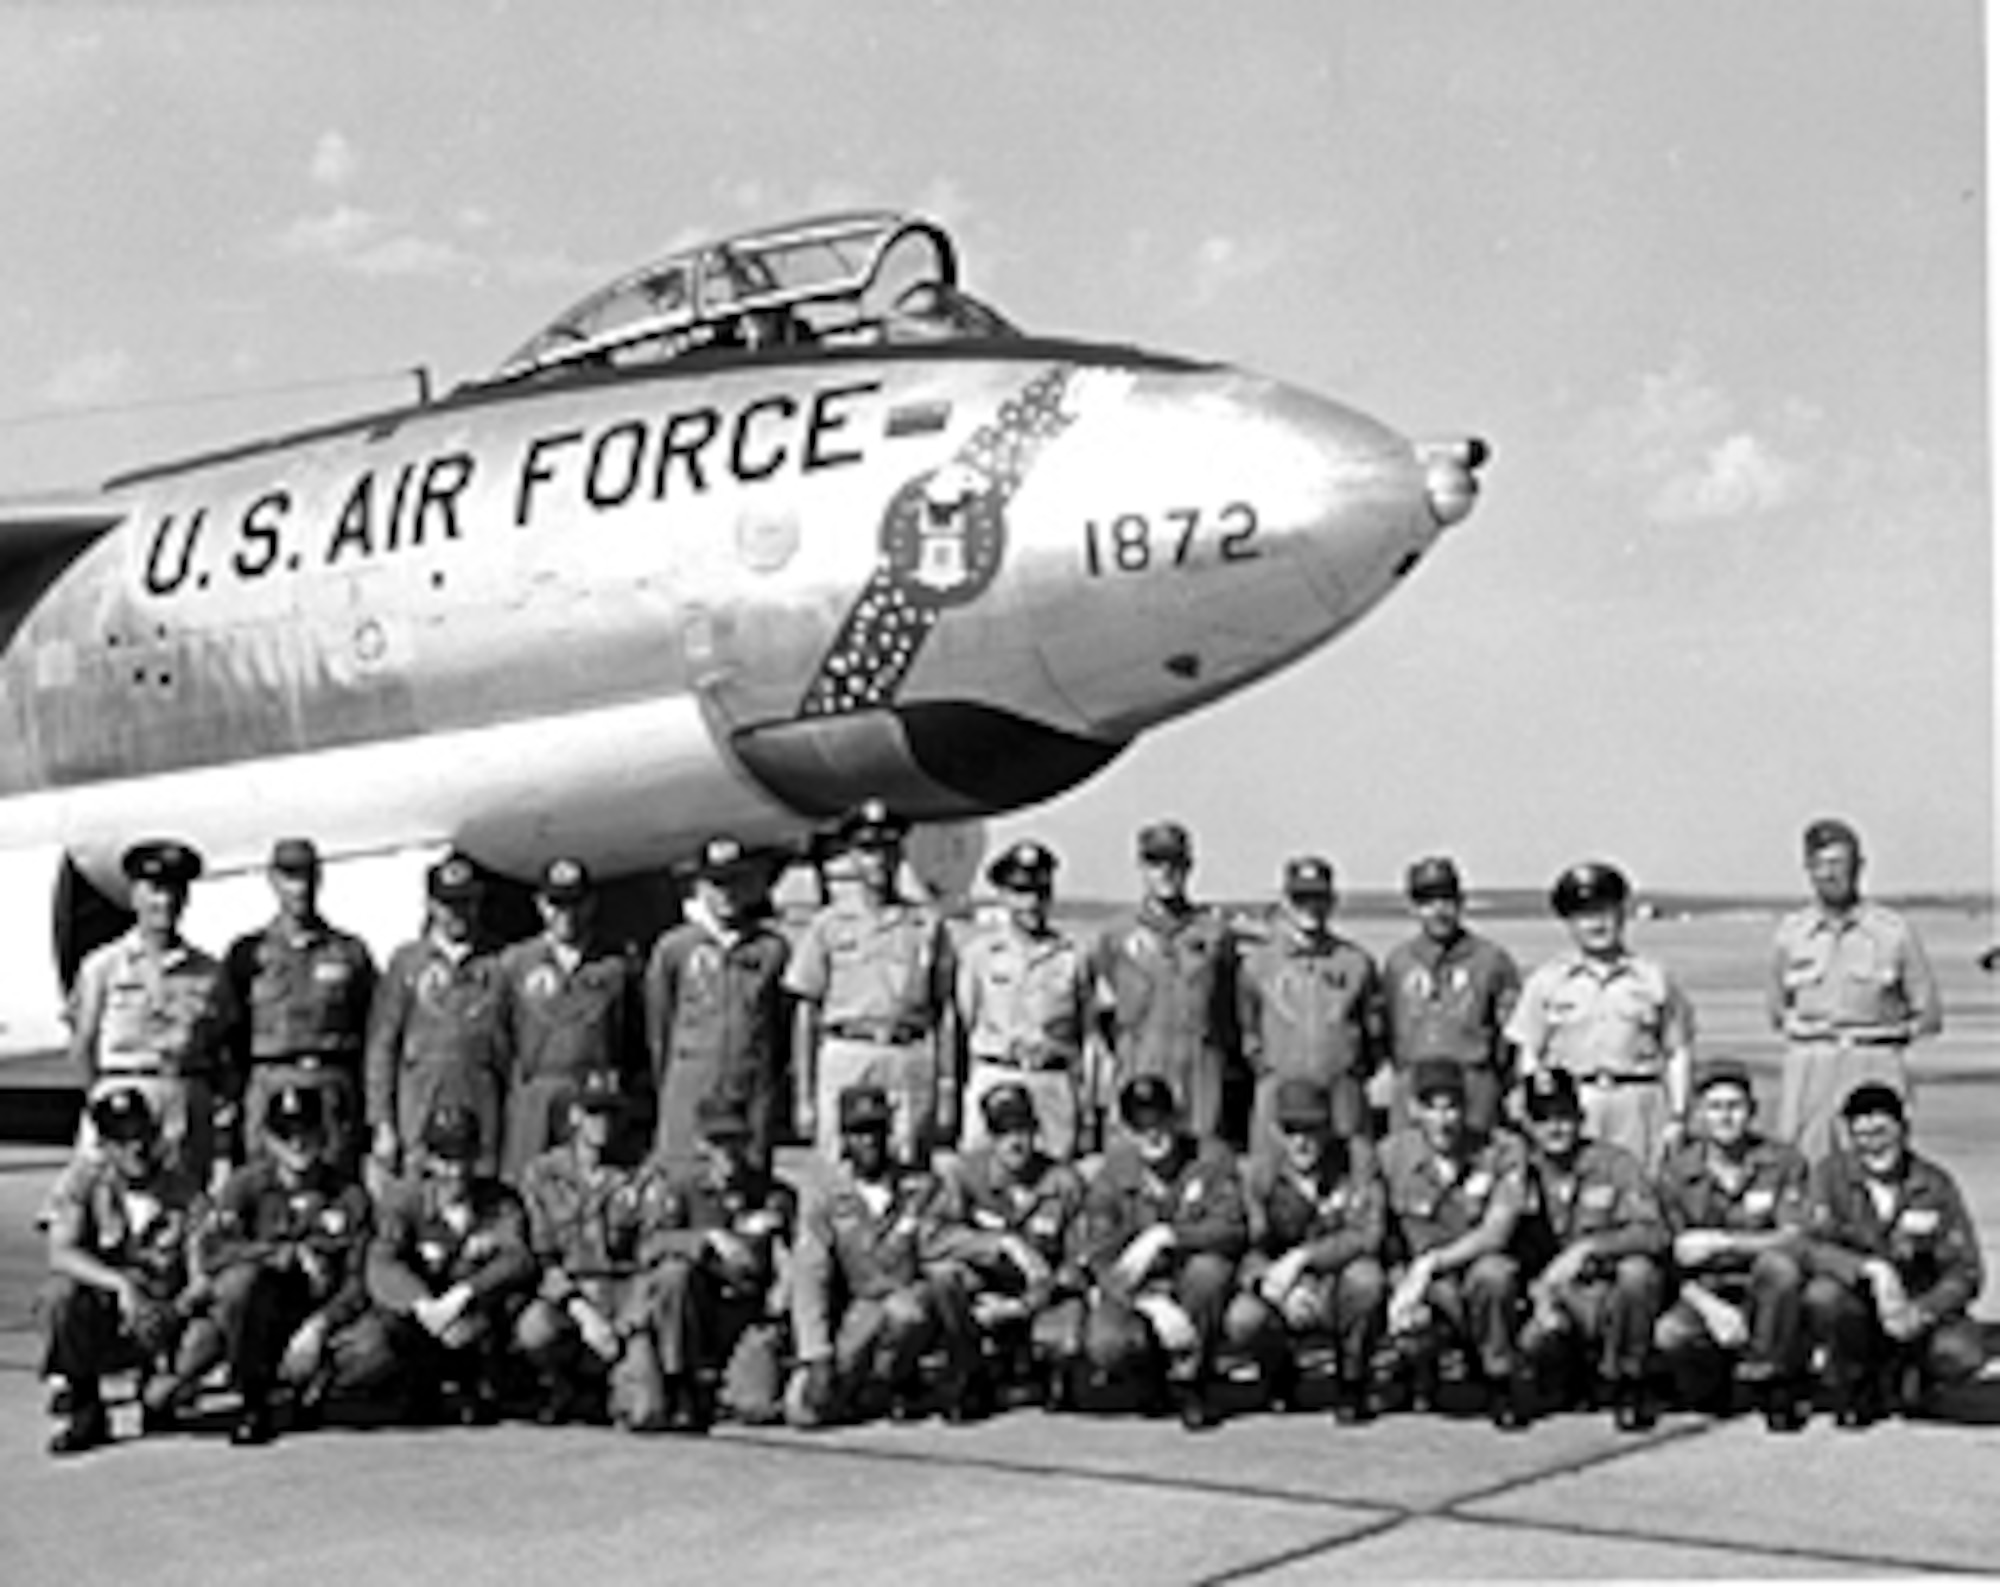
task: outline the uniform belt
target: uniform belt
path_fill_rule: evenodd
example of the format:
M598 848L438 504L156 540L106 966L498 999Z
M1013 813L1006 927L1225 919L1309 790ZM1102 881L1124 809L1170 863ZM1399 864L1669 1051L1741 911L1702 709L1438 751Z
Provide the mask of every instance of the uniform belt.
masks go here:
M1909 1038L1901 1033L1832 1029L1806 1034L1794 1034L1788 1039L1804 1044L1815 1044L1850 1047L1906 1048L1909 1044Z
M307 1053L259 1054L253 1056L252 1063L254 1068L277 1067L294 1067L309 1070L346 1066L354 1057L353 1053L341 1051L316 1051Z
M828 1022L824 1034L840 1039L866 1041L895 1045L911 1044L926 1039L932 1033L929 1026L906 1022L858 1020Z
M1581 1072L1577 1077L1580 1083L1608 1087L1664 1083L1662 1075L1655 1072L1622 1072L1603 1070Z
M151 1079L181 1081L208 1081L211 1077L211 1070L206 1064L192 1068L172 1063L156 1057L145 1057L132 1062L119 1057L100 1060L97 1071L99 1078Z

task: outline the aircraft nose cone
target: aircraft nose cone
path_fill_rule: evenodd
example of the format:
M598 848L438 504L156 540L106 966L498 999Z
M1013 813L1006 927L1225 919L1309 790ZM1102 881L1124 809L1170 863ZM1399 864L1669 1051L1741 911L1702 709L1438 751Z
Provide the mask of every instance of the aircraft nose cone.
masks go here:
M1444 528L1470 511L1483 444L1440 442L1420 450L1388 427L1350 408L1252 374L1211 370L1103 378L1104 393L1081 392L1074 441L1053 452L1020 503L1045 569L1039 649L1051 680L1094 733L1128 735L1264 675L1334 637L1394 587Z

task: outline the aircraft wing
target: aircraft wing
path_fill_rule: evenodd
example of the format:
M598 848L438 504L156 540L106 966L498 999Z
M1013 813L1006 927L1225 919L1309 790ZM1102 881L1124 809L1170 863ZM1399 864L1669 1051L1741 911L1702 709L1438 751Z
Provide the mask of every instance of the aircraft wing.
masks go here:
M0 591L4 591L16 573L55 557L67 561L121 521L127 509L94 495L0 496Z

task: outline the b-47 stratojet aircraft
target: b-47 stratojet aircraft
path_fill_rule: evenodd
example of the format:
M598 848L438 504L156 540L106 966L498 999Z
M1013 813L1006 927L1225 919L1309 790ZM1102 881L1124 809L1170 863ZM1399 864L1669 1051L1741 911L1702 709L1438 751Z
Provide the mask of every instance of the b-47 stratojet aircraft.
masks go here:
M929 219L867 211L761 230L677 252L625 275L564 313L494 372L431 401L123 474L89 495L0 504L0 954L7 966L0 1043L49 1042L62 985L84 951L122 927L121 851L139 837L169 833L197 843L210 865L195 901L247 925L267 904L259 870L274 835L310 833L328 858L330 904L347 876L382 882L396 914L360 929L414 930L421 868L453 845L503 877L527 878L555 853L580 856L607 878L654 878L716 830L782 852L851 801L875 793L922 822L960 823L1039 802L1091 776L1148 728L1215 701L1322 645L1373 607L1472 506L1484 445L1470 438L1416 445L1355 410L1242 370L1135 349L1024 333L961 287L954 243Z

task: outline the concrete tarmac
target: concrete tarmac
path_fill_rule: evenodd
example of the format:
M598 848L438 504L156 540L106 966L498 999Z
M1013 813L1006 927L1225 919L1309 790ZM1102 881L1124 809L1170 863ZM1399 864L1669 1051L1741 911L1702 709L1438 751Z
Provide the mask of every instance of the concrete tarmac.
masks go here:
M702 1440L511 1424L482 1431L334 1428L257 1451L235 1451L215 1432L138 1440L132 1407L119 1408L120 1444L66 1463L49 1459L30 1303L44 1264L31 1219L63 1156L51 1148L0 1146L0 1584L136 1583L601 1582L1301 1583L1362 1579L1834 1578L2000 1573L2000 1372L1956 1393L1940 1418L1841 1433L1822 1414L1799 1436L1770 1436L1757 1419L1671 1415L1648 1435L1618 1435L1603 1416L1552 1416L1521 1435L1501 1435L1479 1419L1388 1416L1363 1429L1337 1428L1326 1414L1240 1414L1205 1436L1134 1417L1011 1412L977 1427L873 1426L814 1434L725 1428ZM1924 1055L1917 1144L1957 1173L1979 1221L1990 1274L2000 1250L2000 1067L1992 1048L1996 989L1952 945L1938 955L1957 1029ZM1719 1013L1703 1046L1747 1053L1768 1083L1774 1046L1756 1033L1741 987L1696 989ZM1990 1287L1978 1314L2000 1315Z

